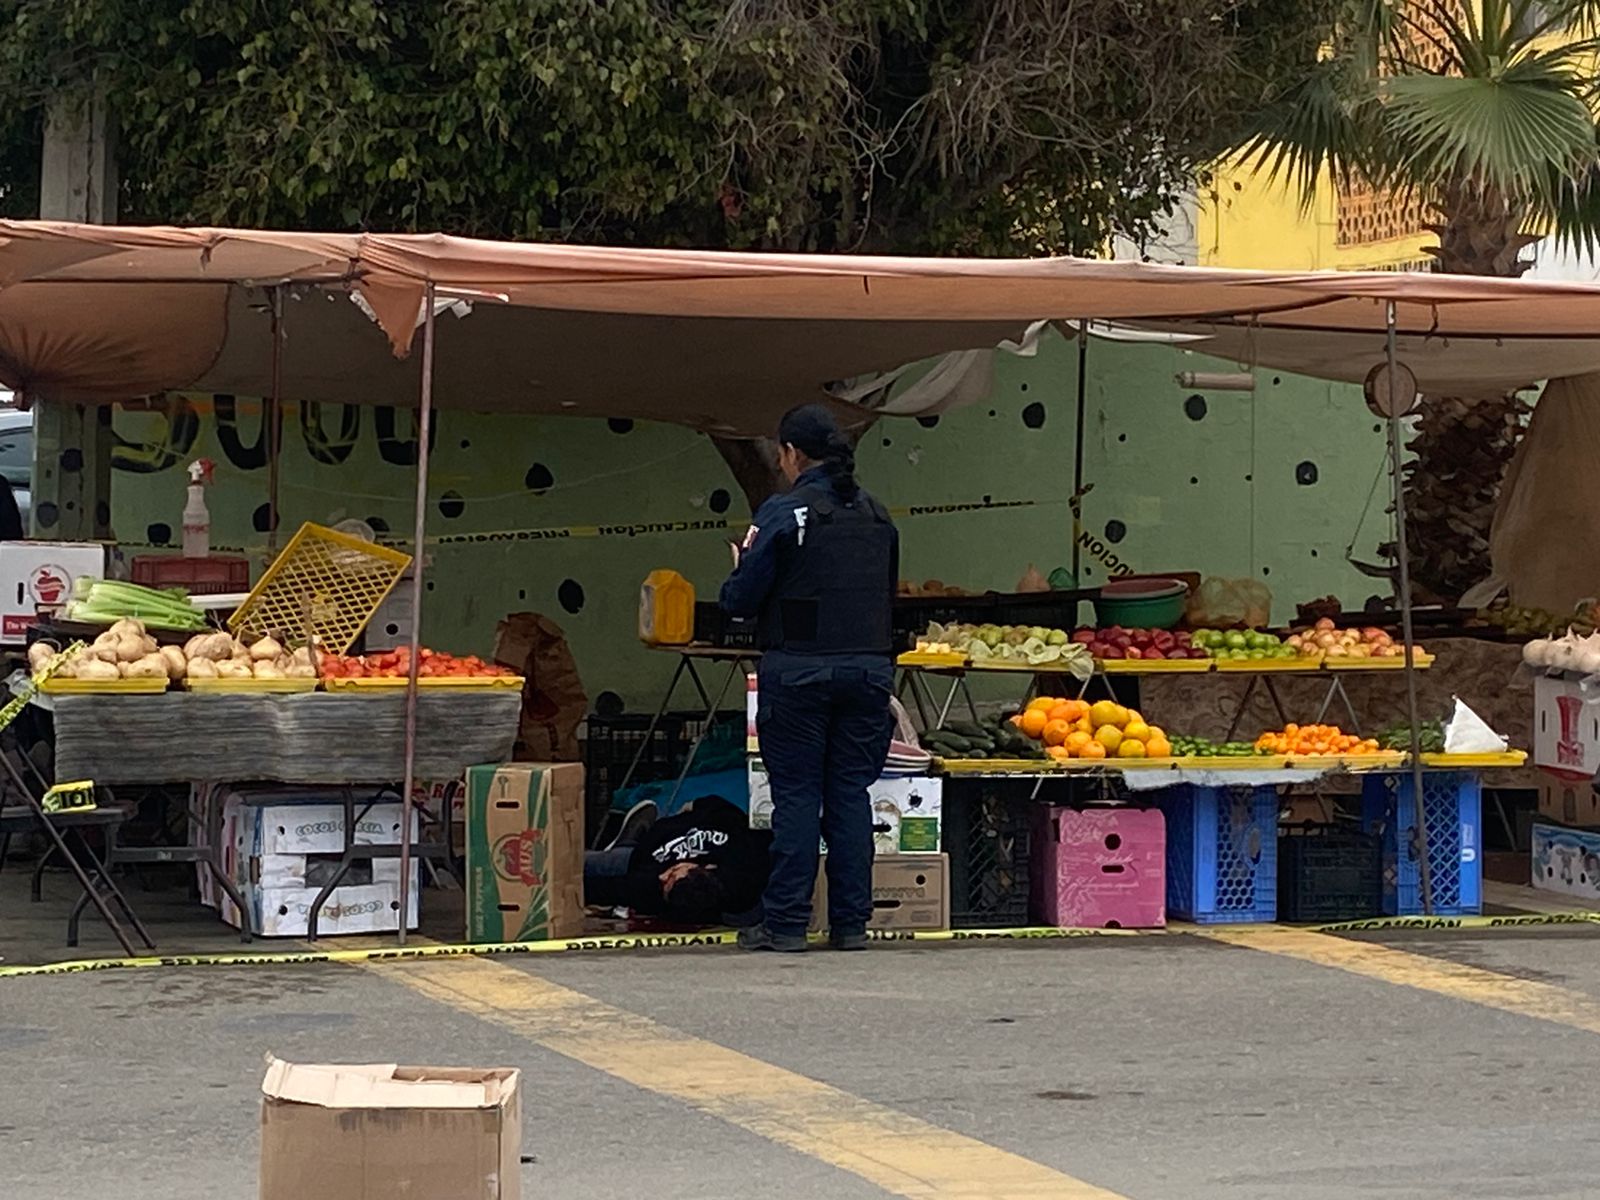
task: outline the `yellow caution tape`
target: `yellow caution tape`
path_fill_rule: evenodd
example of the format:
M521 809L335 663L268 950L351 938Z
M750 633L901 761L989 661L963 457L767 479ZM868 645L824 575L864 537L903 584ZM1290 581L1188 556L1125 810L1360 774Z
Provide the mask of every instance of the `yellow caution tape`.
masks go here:
M445 957L483 957L554 953L559 954L717 947L735 944L736 931L722 930L698 933L628 934L508 943L464 944L424 943L412 946L299 951L190 954L88 959L33 965L0 966L0 978L9 978L165 967L232 966L273 966L322 963L347 964ZM1403 916L1294 927L1306 932L1337 934L1399 928L1430 930L1469 930L1539 926L1600 924L1600 912L1444 917ZM1163 929L1032 927L930 931L868 931L873 942L957 943L970 942L1060 940L1106 937L1145 937L1187 933L1195 927L1179 924ZM812 934L811 941L825 941L825 935ZM1237 928L1272 928L1268 924Z

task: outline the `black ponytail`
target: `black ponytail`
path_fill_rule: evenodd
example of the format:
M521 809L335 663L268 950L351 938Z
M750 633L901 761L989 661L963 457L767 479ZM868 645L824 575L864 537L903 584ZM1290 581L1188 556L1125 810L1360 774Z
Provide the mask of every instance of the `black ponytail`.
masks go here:
M778 437L779 443L792 446L807 458L824 466L834 493L846 501L853 500L860 489L855 477L854 449L828 409L820 404L808 404L789 410L780 423Z

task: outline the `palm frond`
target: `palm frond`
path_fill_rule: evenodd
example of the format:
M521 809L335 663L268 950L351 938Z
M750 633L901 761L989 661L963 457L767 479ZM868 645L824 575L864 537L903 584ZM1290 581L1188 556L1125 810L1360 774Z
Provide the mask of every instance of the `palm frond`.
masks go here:
M1399 149L1395 160L1398 171L1423 187L1443 188L1458 180L1492 188L1508 198L1525 196L1542 207L1553 207L1554 197L1547 189L1552 175L1579 173L1595 163L1595 123L1578 94L1578 82L1559 67L1524 59L1505 68L1499 78L1467 78L1443 76L1404 76L1383 81L1383 124Z

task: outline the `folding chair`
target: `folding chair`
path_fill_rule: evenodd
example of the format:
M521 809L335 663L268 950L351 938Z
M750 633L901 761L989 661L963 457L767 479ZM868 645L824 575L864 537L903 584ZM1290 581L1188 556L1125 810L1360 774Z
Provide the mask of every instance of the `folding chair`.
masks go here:
M76 877L83 891L69 916L67 946L77 947L80 916L85 906L92 902L128 956L134 957L137 953L113 907L119 908L146 949L154 949L156 945L111 876L110 871L85 838L84 831L95 827L113 834L131 815L124 807L108 806L47 813L39 796L27 785L8 753L0 749L0 768L9 779L9 790L21 795L23 803L0 806L0 839L8 843L12 834L38 828L44 833L50 845L35 866L30 897L36 902L41 899L43 869L53 855L63 860Z

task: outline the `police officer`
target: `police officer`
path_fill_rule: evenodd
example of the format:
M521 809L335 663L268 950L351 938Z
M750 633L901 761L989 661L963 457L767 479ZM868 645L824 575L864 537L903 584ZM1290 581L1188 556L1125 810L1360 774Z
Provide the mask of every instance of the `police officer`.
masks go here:
M868 789L881 773L891 741L892 644L891 609L898 579L898 536L885 508L856 484L852 449L826 407L808 404L788 412L778 427L779 465L793 487L760 505L742 545L734 547L735 569L721 590L721 606L732 614L757 618L763 655L759 668L758 731L774 803L770 874L763 898L765 924L741 930L738 944L747 949L804 951L818 866L819 835L826 840L830 941L838 949L863 949L872 908L871 880L873 845Z

